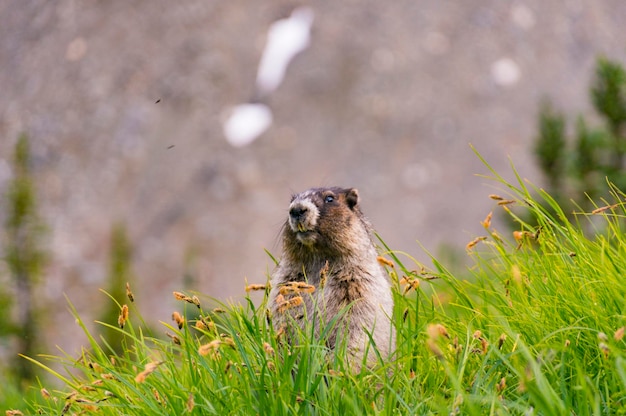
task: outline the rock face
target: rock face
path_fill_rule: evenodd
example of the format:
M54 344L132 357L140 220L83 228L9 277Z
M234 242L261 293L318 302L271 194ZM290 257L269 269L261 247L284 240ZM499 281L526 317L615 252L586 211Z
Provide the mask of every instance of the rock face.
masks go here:
M310 47L293 61L282 84L269 99L274 123L264 135L244 149L231 147L222 136L224 111L251 98L259 59L270 23L291 13L293 4L281 0L255 1L115 2L35 1L7 0L0 3L0 192L5 192L11 174L9 159L19 132L28 132L32 141L41 207L50 229L51 262L41 292L52 305L49 325L58 345L73 339L77 328L57 323L67 321L64 292L83 314L95 313L105 300L96 289L106 286L108 243L113 223L126 222L134 245L135 295L145 313L159 319L169 314L169 305L163 306L171 291L186 285L216 297L240 296L245 281L264 281L271 264L262 248L278 251L276 230L285 214L285 192L333 183L358 187L367 198L368 215L388 244L425 260L415 239L434 252L444 242L460 247L480 231L479 221L491 207L486 195L493 191L473 174L487 172L467 146L471 142L498 170L507 173L509 155L524 176L539 182L530 154L538 103L545 95L570 115L589 111L588 88L596 56L622 57L626 32L626 4L621 0L587 2L537 1L392 2L317 2Z

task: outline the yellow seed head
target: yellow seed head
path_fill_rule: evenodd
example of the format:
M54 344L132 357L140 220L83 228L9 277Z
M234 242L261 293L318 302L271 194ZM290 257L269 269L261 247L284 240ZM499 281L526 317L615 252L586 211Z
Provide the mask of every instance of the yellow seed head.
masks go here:
M178 300L185 300L187 297L184 293L176 291L174 291L173 294L175 299Z
M284 285L279 288L279 294L284 296L292 294L297 293L297 289L293 286L289 284L285 285Z
M617 341L621 341L624 336L626 329L625 327L622 327L615 331L614 335L614 339Z
M436 324L429 324L427 327L427 331L429 338L435 340L442 336L449 339L450 338L448 333L446 329L442 324L438 323Z
M130 288L130 285L128 281L126 284L126 293L128 298L131 303L134 302L134 296Z
M281 326L276 333L275 336L276 339L280 339L286 332L286 330L285 326Z
M497 204L497 205L502 206L508 205L512 204L516 202L515 200L500 200Z
M222 343L222 341L218 340L214 340L206 344L201 345L198 350L198 353L203 356L205 356L212 352L216 351Z
M120 328L124 328L124 326L127 320L129 315L129 311L128 307L125 303L122 307L120 314L118 318L118 324Z
M264 351L269 355L273 355L274 354L274 350L269 343L265 342L263 344Z
M329 269L329 262L328 259L325 263L324 267L321 269L320 274L320 280L319 287L322 288L324 287L326 282L327 276Z
M179 337L173 334L167 333L166 334L167 336L171 338L172 342L177 345L181 345L181 341Z
M482 353L483 355L487 353L488 348L489 344L487 340L484 338L480 338L481 344Z
M296 296L284 301L280 304L278 305L278 309L279 313L283 313L287 310L300 305L303 303L303 298L300 296Z
M605 206L594 209L591 213L595 215L601 213L610 209L613 209L619 206L621 204L615 204L613 205Z
M304 282L292 282L292 285L299 291L297 292L313 293L315 290L315 286L308 284Z
M491 211L486 217L484 221L481 222L481 225L486 229L490 228L491 224L492 218L493 213Z
M395 264L391 261L381 256L379 256L378 255L377 260L381 265L386 266L393 268L395 267Z
M189 413L191 413L193 410L195 406L195 402L194 400L193 393L189 393L188 399L186 404L186 408Z
M172 314L172 320L177 324L179 329L182 329L183 325L184 327L185 319L179 312L175 311Z
M264 290L266 289L266 285L262 284L250 284L245 287L245 291L247 292L254 291Z
M483 236L479 237L478 237L471 241L466 245L466 249L469 250L476 246L478 243L487 239L487 237Z

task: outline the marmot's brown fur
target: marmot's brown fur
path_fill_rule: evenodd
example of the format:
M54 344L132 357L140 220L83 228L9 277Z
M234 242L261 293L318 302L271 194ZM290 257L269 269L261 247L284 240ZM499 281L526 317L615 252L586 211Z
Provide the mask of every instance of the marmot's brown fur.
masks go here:
M293 196L289 209L289 214L283 230L283 248L282 257L271 279L272 286L269 303L275 328L286 326L295 319L302 327L305 320L314 321L316 332L343 311L349 308L347 314L341 317L327 341L331 349L339 342L346 342L349 350L357 359L362 358L369 338L369 333L382 357L386 357L395 349L395 332L391 322L393 302L389 277L378 262L370 224L360 211L358 190L333 187L311 189ZM290 288L295 286L294 282L305 282L316 288L311 294L305 290L297 294L291 294ZM302 296L302 305L290 300L297 296ZM368 362L374 358L373 349L369 347Z

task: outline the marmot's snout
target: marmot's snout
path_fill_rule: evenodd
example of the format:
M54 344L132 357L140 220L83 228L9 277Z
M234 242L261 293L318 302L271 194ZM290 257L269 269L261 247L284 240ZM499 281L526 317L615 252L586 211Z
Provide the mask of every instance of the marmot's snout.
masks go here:
M299 204L295 206L294 206L290 209L289 214L290 216L293 220L298 222L302 220L307 213L308 212L308 208Z
M289 225L292 231L297 234L309 232L315 229L319 215L319 210L315 204L310 199L298 197L291 202L289 209Z

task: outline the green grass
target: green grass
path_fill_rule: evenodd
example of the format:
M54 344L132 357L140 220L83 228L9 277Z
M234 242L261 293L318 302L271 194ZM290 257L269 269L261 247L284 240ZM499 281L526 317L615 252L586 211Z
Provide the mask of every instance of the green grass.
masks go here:
M626 251L624 195L614 189L614 201L599 201L607 209L592 215L581 213L576 224L571 223L550 196L520 179L513 185L492 172L505 198L516 202L502 206L493 201L494 215L509 215L518 225L517 233L499 232L486 223L484 238L467 251L474 262L465 276L454 276L434 258L432 270L426 270L407 254L392 251L381 241L384 256L394 263L387 268L394 282L397 351L390 360L356 371L342 348L332 352L306 328L289 339L277 333L268 322L265 300L257 305L249 299L241 304L220 306L223 311L203 310L206 301L181 300L179 311L188 318L180 330L174 322L164 322L161 332L149 333L139 311L129 302L131 318L121 330L116 322L104 323L124 335L123 353L117 353L91 334L79 315L74 315L91 341L80 357L37 357L31 361L49 369L50 359L68 371L49 370L62 384L62 389L49 388L49 396L24 404L24 413L62 414L85 413L139 415L153 414L252 415L314 414L319 415L356 414L406 415L411 414L480 415L587 415L626 414L626 344L622 337L626 319ZM522 221L529 212L537 219L538 227ZM194 327L200 319L204 329Z

